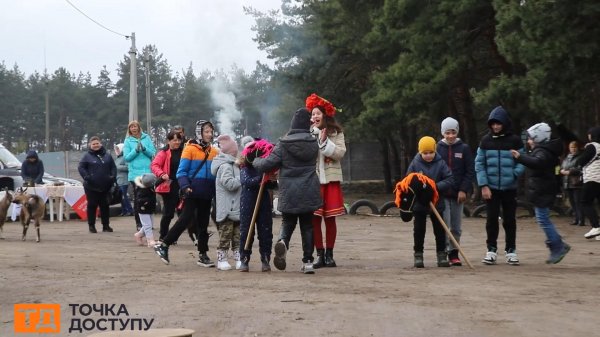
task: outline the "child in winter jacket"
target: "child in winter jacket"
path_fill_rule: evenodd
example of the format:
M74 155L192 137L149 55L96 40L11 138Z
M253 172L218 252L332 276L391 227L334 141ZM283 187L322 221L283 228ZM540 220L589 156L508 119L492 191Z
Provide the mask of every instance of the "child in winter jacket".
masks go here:
M553 205L558 189L558 185L548 182L552 182L555 176L555 167L560 164L559 157L562 152L562 142L558 139L551 139L551 129L549 125L545 123L539 123L527 129L528 139L528 143L532 150L530 154L523 154L516 150L510 150L516 161L527 167L529 172L527 187L527 196L530 202L534 204L536 219L537 223L544 232L546 236L546 243L550 251L550 255L546 263L556 264L561 261L570 250L570 246L564 242L550 219L549 211L549 207Z
M143 244L143 239L145 236L148 247L154 247L158 242L154 240L153 229L153 218L152 216L156 207L156 197L154 189L154 185L156 181L156 175L149 173L147 173L135 178L134 182L136 185L136 201L135 206L140 218L143 227L133 235L137 243L141 245Z
M406 174L415 173L420 173L426 176L435 182L439 194L442 195L450 189L453 185L453 179L452 172L440 155L436 151L436 141L431 137L427 136L420 139L418 145L419 153L414 157L407 170ZM445 250L446 250L446 235L442 226L438 219L433 215L429 205L423 205L416 199L413 208L414 221L413 222L414 254L414 267L419 268L424 268L424 240L426 232L426 220L428 214L432 222L436 244L437 263L438 267L450 267ZM441 201L435 206L439 213L443 213L444 207L444 203Z
M443 214L443 218L457 242L460 243L460 239L462 232L462 216L464 205L468 195L472 190L474 175L474 162L471 148L458 137L459 127L458 121L450 117L448 117L441 122L441 133L444 138L437 143L437 152L451 169L453 177L453 185L441 197L445 206ZM461 266L462 264L458 255L458 249L451 242L447 242L448 246L448 258L451 266Z
M230 270L231 266L228 261L228 251L231 246L236 264L236 270L241 267L239 250L240 240L240 194L241 190L240 175L240 169L236 161L238 150L236 142L229 135L220 135L217 139L220 150L219 154L214 158L211 168L211 173L216 176L216 221L220 239L217 251L217 270Z

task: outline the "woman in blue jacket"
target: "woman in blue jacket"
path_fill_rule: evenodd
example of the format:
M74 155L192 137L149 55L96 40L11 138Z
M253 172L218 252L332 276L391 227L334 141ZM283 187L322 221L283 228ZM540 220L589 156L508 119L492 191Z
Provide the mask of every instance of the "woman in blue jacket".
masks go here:
M151 163L156 151L155 147L149 135L143 132L138 121L134 120L129 123L128 127L127 136L124 141L124 147L123 151L125 160L128 164L128 180L133 189L135 196L137 188L134 182L135 178L144 174L145 173L151 173ZM137 210L139 208L134 199L134 212L136 223L136 228L138 231L141 227L141 224Z

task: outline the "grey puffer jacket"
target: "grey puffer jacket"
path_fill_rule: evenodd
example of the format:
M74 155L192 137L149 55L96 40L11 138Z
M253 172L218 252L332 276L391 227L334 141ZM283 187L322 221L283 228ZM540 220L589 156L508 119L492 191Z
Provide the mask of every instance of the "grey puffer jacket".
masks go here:
M239 166L235 163L235 157L219 151L219 154L213 159L211 167L211 173L216 176L216 221L219 222L223 221L227 218L233 221L240 221L240 197L241 191L240 170Z
M287 135L281 138L267 158L256 158L252 164L259 172L263 173L279 169L279 197L278 210L283 213L299 214L313 212L321 206L320 184L315 168L319 149L317 143L308 130L292 129Z

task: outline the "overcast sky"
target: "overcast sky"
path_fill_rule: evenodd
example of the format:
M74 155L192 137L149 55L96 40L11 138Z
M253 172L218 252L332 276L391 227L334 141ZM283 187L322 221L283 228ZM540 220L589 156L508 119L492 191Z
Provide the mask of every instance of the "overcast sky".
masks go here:
M262 11L280 8L280 0L68 0L90 17L111 30L124 35L136 34L136 46L139 52L145 45L154 44L167 60L174 72L186 69L191 61L196 74L203 70L231 69L233 64L248 71L254 70L257 60L270 64L264 52L258 50L257 45L252 39L255 35L251 28L255 19L243 13L243 6L251 6ZM91 21L75 9L66 0L1 0L0 5L0 60L10 69L16 63L27 76L36 71L43 72L44 65L51 73L62 66L72 73L90 72L94 81L105 64L114 80L117 65L129 51L132 42L124 37L108 31Z

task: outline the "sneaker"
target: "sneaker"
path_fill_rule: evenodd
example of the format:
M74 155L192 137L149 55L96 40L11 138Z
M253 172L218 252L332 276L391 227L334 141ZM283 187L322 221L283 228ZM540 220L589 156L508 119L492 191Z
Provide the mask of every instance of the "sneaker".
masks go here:
M570 250L572 248L568 244L563 242L563 246L561 251L557 254L551 254L550 258L546 261L546 263L551 264L556 264L560 262L567 254ZM599 239L600 236L595 237Z
M449 262L451 266L462 266L462 264L461 260L457 257L454 257L450 258Z
M227 252L222 250L218 250L217 253L217 269L222 271L231 270L232 268L228 261L228 256Z
M440 267L450 267L450 264L448 260L446 252L442 251L441 252L437 252L437 266Z
M197 265L208 268L216 266L215 265L210 259L206 253L202 253L197 262Z
M595 240L600 241L600 236L596 236L595 239Z
M514 266L520 265L520 262L516 253L514 250L511 250L511 252L507 252L505 256L506 260L506 263L510 265L516 265Z
M287 248L285 244L281 239L280 241L279 241L275 244L274 248L275 256L273 260L275 267L280 270L285 270L286 268L286 258ZM313 268L312 263L311 264L311 268Z
M489 265L495 265L497 260L497 253L492 251L488 251L485 256L483 260L482 258L482 263Z
M240 261L240 266L239 268L235 268L237 269L241 272L249 272L249 265L247 261Z
M600 235L600 227L596 227L594 228L593 228L585 234L584 235L585 238L590 239L596 237Z
M271 270L271 269L270 265L268 261L264 261L264 260L262 261L261 270L263 272L270 272Z
M159 257L160 257L163 262L164 263L168 265L169 263L168 250L168 246L163 243L161 243L154 246L154 250Z
M235 265L235 269L238 270L240 269L242 265L241 258L239 250L234 250L233 256L234 254L234 260L236 261Z
M313 263L311 262L306 262L308 263L303 263L303 265L301 269L301 273L302 272L305 274L314 274L315 272L313 267Z

